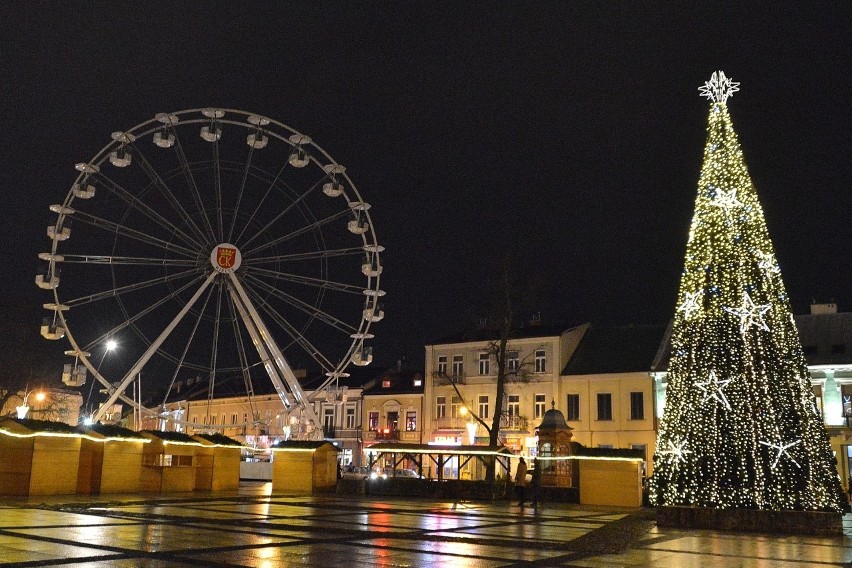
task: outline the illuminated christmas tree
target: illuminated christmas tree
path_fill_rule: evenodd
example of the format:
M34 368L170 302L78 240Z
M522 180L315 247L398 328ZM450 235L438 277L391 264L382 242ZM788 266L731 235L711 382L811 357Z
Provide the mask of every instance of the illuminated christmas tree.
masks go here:
M804 355L760 204L746 168L741 149L725 102L739 87L720 71L699 90L711 101L707 140L673 325L665 410L658 435L654 475L650 483L651 502L658 505L781 510L812 510L841 512L847 508L826 430L813 393Z

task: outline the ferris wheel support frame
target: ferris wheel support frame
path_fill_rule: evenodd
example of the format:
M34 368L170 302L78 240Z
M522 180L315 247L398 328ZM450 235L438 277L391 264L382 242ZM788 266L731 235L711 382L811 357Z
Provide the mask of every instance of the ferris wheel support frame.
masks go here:
M245 290L233 271L228 276L231 284L232 296L236 294L235 304L255 345L278 395L285 407L289 410L292 404L288 398L282 378L286 381L289 390L309 421L313 421L314 428L320 428L320 421L308 400L292 369L258 313ZM274 368L269 361L270 357L274 364Z
M154 342L152 342L146 351L127 373L124 378L110 395L106 402L104 402L93 416L93 421L99 421L109 409L124 392L151 357L159 348L184 317L190 310L217 275L217 272L212 271L187 303L158 337Z

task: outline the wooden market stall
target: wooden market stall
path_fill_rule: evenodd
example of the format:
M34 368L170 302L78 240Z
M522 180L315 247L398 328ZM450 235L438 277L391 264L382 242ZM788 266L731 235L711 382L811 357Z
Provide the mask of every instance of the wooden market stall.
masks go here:
M273 491L282 491L302 493L311 493L321 491L335 491L337 482L338 470L337 454L339 450L334 444L326 441L285 441L271 447L273 454L272 463L273 467L272 484Z
M80 462L77 480L77 494L126 493L140 492L141 487L141 477L143 446L150 443L149 439L136 432L115 425L95 424L85 429L87 436L81 439Z
M141 491L148 492L192 492L195 487L195 451L203 445L187 434L176 432L166 432L151 430L144 430L139 433L151 441L143 446L141 481Z
M81 431L64 423L7 417L0 419L0 495L22 496L76 494L81 441L84 435Z
M217 434L197 434L192 437L202 445L196 448L195 459L195 491L237 490L239 486L242 444L237 441L223 435Z

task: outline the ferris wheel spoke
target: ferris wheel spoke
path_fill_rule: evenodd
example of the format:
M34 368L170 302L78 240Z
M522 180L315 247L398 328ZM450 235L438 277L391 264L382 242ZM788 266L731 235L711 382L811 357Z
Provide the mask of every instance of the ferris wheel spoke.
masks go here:
M107 339L114 336L120 331L134 324L169 301L200 282L205 275L200 276L200 277L188 282L168 295L149 305L138 313L131 317L126 317L123 321L94 340L84 347L83 351L91 351L98 345L102 344Z
M169 186L156 171L147 159L140 145L134 144L134 151L138 157L137 161L140 167L157 189L180 219L186 221L189 227L195 235L195 239L188 238L190 242L197 244L205 243L206 239L204 234L200 227L196 224L194 219L185 209ZM182 169L185 169L185 164L181 163ZM178 132L172 131L176 137Z
M188 339L185 343L184 347L179 359L175 364L175 369L169 385L164 396L162 405L165 406L167 402L172 389L177 379L179 373L184 366L189 349L193 342L209 301L211 294L208 293L200 310L199 310Z
M364 254L364 247L349 247L351 248L331 249L332 250L324 249L299 253L285 254L266 257L260 257L248 259L244 259L243 263L248 266L252 266L290 261L296 261L322 259L344 256L358 256Z
M270 228L276 225L286 215L301 203L318 188L325 178L325 176L316 182L295 199L283 209L271 220L264 226L255 232L254 236L250 237L248 240L241 244L241 246L246 247L257 238L261 235L266 234Z
M264 363L284 405L289 409L291 405L285 391L285 387L281 381L282 377L286 382L290 392L308 417L316 425L320 424L319 419L313 409L308 403L307 399L292 369L255 308L248 294L234 273L229 273L229 288L233 301L245 323L246 328L251 335L260 356Z
M261 275L271 277L277 280L281 280L307 286L351 294L361 296L364 290L363 286L358 286L335 281L270 270L257 267L252 267L248 272L257 275Z
M215 236L196 182L192 173L192 169L187 159L182 146L180 138L176 132L175 139L174 149L185 178L195 206L203 223L209 242L215 242ZM181 206L181 210L185 212Z
M343 333L350 335L357 332L358 329L343 321L306 302L295 297L259 279L248 275L245 277L259 288L283 301L309 316L316 318Z
M267 187L262 197L255 207L252 213L244 224L242 229L235 242L240 243L242 242L242 238L246 231L251 225L260 210L264 208L265 203L271 194L282 174L286 169L286 165L280 168L271 182Z
M181 253L185 256L191 258L196 258L198 254L194 251L189 249L130 228L97 216L78 211L74 214L76 220L93 227L151 245L166 251Z
M240 365L240 369L249 399L251 405L254 396L253 385L250 370L243 340L243 336L238 325L238 315L235 311L234 302L230 302L225 304L227 306L232 324L232 332L234 336L236 347Z
M231 242L235 227L238 213L242 204L242 201L254 153L254 145L249 145L249 150L244 168L239 190L238 189L236 201L234 208L234 213L232 217L226 240L226 242Z
M221 321L222 299L223 288L220 286L218 290L213 331L213 338L211 346L210 361L210 372L208 392L208 402L213 400L217 368L219 345L219 338Z
M103 173L98 173L98 179L101 184L106 186L109 190L129 206L160 227L165 231L165 234L174 234L182 240L184 244L201 247L201 243L185 233L172 222L165 218L122 186ZM147 171L144 165L144 158L139 158L143 165L142 169Z
M341 218L351 215L350 210L342 210L313 223L300 228L292 232L275 239L273 239L257 247L246 252L245 255L251 255L297 237L315 230Z
M262 310L292 338L294 342L300 346L304 352L317 362L323 370L327 372L334 369L334 364L325 357L303 334L299 333L297 329L278 313L271 309L271 307L267 304L261 302L260 306Z
M94 264L117 265L161 266L176 267L189 267L200 266L198 261L192 260L140 257L117 256L107 255L90 255L64 254L64 264Z
M199 273L199 269L193 269L165 276L155 278L130 284L116 288L104 290L97 293L64 301L66 305L71 308L113 297L120 296L127 293L140 290L169 282L186 278L188 276Z
M213 190L214 194L218 234L219 239L222 239L224 235L223 212L222 190L220 157L218 141L212 143L213 151L213 180L214 186Z
M159 336L150 344L148 348L139 360L132 366L118 386L111 393L107 400L99 409L93 417L94 421L102 418L103 414L108 410L123 393L136 376L142 369L154 353L159 349L163 342L167 339L217 275L216 271L211 271L210 275L206 278L202 285L198 288L191 298Z

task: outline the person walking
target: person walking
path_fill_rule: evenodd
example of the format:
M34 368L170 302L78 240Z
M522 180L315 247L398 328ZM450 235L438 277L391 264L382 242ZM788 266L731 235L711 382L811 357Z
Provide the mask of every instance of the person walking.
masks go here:
M525 492L526 484L527 466L523 457L521 457L518 464L514 480L515 491L518 498L520 507L524 507L525 503Z
M541 464L536 457L533 462L533 468L531 471L531 503L533 507L537 509L539 505L539 497L541 482Z

